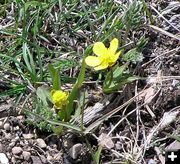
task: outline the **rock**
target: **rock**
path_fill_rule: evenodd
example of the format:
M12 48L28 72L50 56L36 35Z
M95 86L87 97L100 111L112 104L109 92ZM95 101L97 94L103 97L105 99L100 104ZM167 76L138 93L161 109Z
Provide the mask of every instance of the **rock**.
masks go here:
M111 137L107 134L106 133L102 133L99 137L99 145L103 146L101 147L107 147L105 148L112 149L114 146L114 144Z
M54 160L53 159L53 157L52 156L48 154L47 156L47 160L50 161Z
M82 150L82 144L78 143L79 144L76 144L70 148L69 152L70 156L74 159L78 159L76 158L81 154Z
M176 140L175 141L168 145L165 149L165 151L174 151L172 150L176 151L180 150L180 142Z
M20 120L24 120L24 116L22 115L20 115L16 117L18 118L16 119Z
M32 162L32 164L42 164L42 163L39 157L37 156L31 156Z
M157 164L157 163L154 159L150 159L148 162L148 164Z
M5 138L9 140L13 138L12 137L11 133L6 133L5 136Z
M13 156L11 159L11 161L13 164L17 163L16 160L17 159Z
M4 153L0 153L0 163L3 164L9 164L9 161L7 157Z
M44 140L40 138L39 138L35 141L37 141L37 145L41 148L46 148L47 146Z
M12 153L15 155L20 155L23 151L24 150L20 147L13 147L12 149Z
M11 127L10 129L10 124L9 123L5 123L3 127L6 131L10 131Z
M23 134L23 137L26 139L31 139L35 136L32 134Z
M31 155L31 153L26 151L23 151L22 153L24 160L28 161L30 159Z
M14 131L19 131L20 127L19 129L19 126L15 126L17 127L14 127Z
M15 146L16 143L15 142L11 142L9 145L10 148L11 146L11 148Z
M2 153L4 148L2 144L0 142L0 153Z
M62 158L63 154L59 152L59 153L53 155L54 159L57 161L61 161L63 157Z
M120 142L118 140L117 143L115 145L116 150L120 150L122 147Z

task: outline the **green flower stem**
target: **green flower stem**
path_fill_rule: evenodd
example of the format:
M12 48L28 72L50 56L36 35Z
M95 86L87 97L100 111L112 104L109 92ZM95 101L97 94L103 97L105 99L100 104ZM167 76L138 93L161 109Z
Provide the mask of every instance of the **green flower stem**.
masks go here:
M82 63L82 64L77 80L68 98L68 103L66 107L67 115L67 117L68 121L71 117L71 115L74 110L74 101L78 99L77 98L79 93L79 91L84 81L86 66L85 60L86 56L88 56L91 52L92 54L92 46L90 46L86 49L85 53Z
M113 80L113 71L111 67L110 69L110 79L108 85L109 86L110 86Z
M83 124L84 125L83 123L84 113L85 99L85 90L83 93L83 101L81 109L81 124L80 129L81 127L81 132L83 135L84 128Z

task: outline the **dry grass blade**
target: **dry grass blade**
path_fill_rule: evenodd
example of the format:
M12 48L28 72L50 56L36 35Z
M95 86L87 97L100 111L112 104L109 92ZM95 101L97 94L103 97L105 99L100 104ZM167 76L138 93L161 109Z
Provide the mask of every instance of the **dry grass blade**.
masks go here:
M94 129L94 128L98 126L105 120L109 118L113 115L118 112L125 107L131 104L137 97L138 96L140 95L137 95L133 97L126 102L120 106L118 107L106 114L102 117L93 123L89 126L88 126L84 132L84 133L88 133Z
M148 25L149 27L163 34L175 39L179 41L180 41L180 37L175 35L160 28L156 26L152 25Z
M142 65L142 67L145 67L146 66L157 59L162 56L164 56L168 54L169 56L171 53L175 53L178 52L180 48L175 48L171 50L169 50L165 52L150 60Z
M152 6L150 7L161 17L165 20L168 24L179 32L180 32L180 30L177 28L171 23L160 13Z

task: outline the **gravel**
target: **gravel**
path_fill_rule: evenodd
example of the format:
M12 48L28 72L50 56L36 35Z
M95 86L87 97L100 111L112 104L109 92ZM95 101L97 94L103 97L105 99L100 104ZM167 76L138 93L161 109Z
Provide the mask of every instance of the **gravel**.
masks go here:
M9 161L6 155L7 154L1 153L0 154L0 163L3 164L9 164Z

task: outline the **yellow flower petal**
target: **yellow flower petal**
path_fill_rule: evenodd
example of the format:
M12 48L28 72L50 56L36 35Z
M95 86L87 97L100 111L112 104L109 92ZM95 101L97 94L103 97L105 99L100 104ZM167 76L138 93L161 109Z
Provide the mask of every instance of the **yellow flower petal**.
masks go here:
M61 109L65 104L66 106L68 95L69 94L60 90L52 90L51 92L51 96L53 104L54 104L57 109Z
M105 62L94 68L96 71L106 69L108 67L108 63L106 62Z
M109 66L113 66L116 62L118 59L121 52L120 50L119 53L118 51L115 55L111 55L109 61Z
M109 46L108 50L111 54L109 55L114 55L117 50L118 46L118 40L119 39L115 38L110 42L110 48Z
M93 47L93 52L98 56L100 56L104 54L107 54L107 49L103 43L101 42L96 42Z
M101 64L99 63L101 63L99 58L95 56L89 56L87 57L86 57L85 61L88 66L95 67L99 65Z

